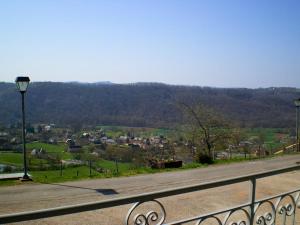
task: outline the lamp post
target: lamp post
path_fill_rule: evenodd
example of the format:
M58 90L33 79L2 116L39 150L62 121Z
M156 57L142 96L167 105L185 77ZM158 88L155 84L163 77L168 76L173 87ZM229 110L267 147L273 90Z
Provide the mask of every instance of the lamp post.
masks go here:
M297 152L299 152L299 112L300 102L300 98L299 98L295 100L294 99L294 103L296 107L296 140Z
M15 81L18 89L20 91L22 98L22 130L23 148L23 156L24 170L24 174L21 180L23 181L27 181L32 179L27 175L27 168L26 151L25 132L25 119L24 100L24 96L26 92L28 85L30 81L29 77L17 77Z

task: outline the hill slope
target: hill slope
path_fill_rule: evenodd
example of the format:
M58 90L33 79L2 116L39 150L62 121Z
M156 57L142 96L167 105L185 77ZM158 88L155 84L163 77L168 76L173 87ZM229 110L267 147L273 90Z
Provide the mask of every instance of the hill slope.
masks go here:
M181 86L174 86L159 84L146 83L122 85L96 83L92 84L39 82L30 84L26 98L26 104L27 120L32 123L40 122L61 124L65 125L80 124L92 125L99 124L136 126L166 127L182 122L182 116L180 111L176 105L173 99L184 99L184 101L197 101L215 109L226 117L240 123L242 126L263 127L293 127L295 118L295 108L293 104L293 99L300 97L300 90L293 88L278 88L252 89L234 88L236 89ZM0 83L0 122L6 124L15 123L20 120L20 98L19 94L16 90L15 85L11 83Z

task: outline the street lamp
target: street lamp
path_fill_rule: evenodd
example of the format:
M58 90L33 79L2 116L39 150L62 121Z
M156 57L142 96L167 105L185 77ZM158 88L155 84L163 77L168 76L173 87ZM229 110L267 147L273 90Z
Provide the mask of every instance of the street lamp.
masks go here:
M24 100L24 96L25 94L30 81L29 77L17 77L15 81L18 89L20 91L22 98L22 130L23 148L23 156L24 170L24 174L21 180L23 181L27 181L32 179L27 175L27 168L26 151L25 132L25 119Z
M294 103L296 107L296 140L297 152L299 152L299 112L300 102L300 98L299 98L295 100L294 99Z

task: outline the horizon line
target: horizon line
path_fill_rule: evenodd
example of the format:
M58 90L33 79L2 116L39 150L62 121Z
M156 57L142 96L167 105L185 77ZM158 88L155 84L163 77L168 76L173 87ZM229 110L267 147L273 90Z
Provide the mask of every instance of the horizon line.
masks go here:
M138 82L120 83L116 83L109 81L95 81L91 82L75 81L32 81L29 83L59 83L74 84L101 85L158 85L173 86L192 87L208 88L225 89L272 89L287 88L300 89L299 87L291 86L276 86L256 87L230 87L210 86L206 85L200 86L202 85L184 84L173 84L161 82L154 82L150 81L146 82ZM14 82L0 81L0 83L7 83L14 84Z

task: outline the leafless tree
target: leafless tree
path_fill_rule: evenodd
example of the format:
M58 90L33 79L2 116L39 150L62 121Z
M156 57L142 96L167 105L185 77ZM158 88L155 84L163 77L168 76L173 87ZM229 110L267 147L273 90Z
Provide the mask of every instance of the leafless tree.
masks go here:
M183 111L186 116L192 127L197 129L192 129L198 137L200 142L204 148L205 152L200 152L208 155L212 157L212 150L219 144L225 140L228 136L228 125L222 116L214 111L213 109L206 107L199 103L197 104L189 104L183 101L178 101L179 108ZM194 138L196 136L193 134Z

